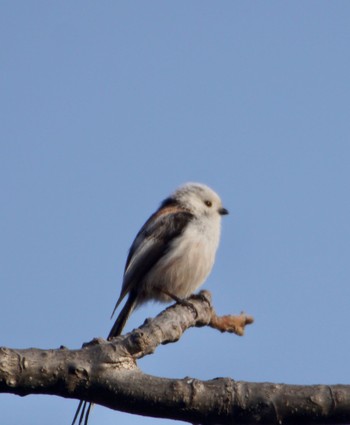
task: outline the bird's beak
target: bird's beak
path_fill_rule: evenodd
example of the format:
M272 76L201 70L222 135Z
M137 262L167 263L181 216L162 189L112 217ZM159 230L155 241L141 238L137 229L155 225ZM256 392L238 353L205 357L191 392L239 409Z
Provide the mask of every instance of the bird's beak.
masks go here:
M218 211L220 215L228 215L229 213L229 211L225 208L221 207Z

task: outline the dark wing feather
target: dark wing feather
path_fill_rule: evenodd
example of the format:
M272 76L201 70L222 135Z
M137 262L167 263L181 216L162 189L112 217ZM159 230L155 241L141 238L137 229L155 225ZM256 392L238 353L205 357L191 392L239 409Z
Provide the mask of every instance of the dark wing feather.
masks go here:
M179 207L176 202L172 198L168 198L163 201L158 210L149 217L136 236L130 248L126 262L124 272L125 273L128 268L130 261L144 239L153 238L166 243L181 234L188 223L194 216L190 212Z
M132 285L137 285L140 280L143 279L152 268L167 252L173 240L181 235L194 216L188 211L175 206L170 206L161 208L152 215L143 226L137 235L131 247L127 258L122 289L113 313L123 299L130 290Z

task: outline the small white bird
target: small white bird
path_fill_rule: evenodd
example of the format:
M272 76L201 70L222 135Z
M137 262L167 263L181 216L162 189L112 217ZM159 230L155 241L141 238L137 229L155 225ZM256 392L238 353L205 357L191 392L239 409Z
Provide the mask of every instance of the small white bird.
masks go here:
M149 300L168 302L172 300L184 299L191 295L204 281L210 272L214 263L216 251L219 243L221 222L221 216L229 213L223 206L219 196L207 186L197 183L187 183L176 190L171 196L164 200L159 208L147 221L137 235L130 249L125 268L121 293L111 316L127 294L127 302L115 322L109 334L108 339L120 335L129 316L136 307Z
M165 302L184 300L194 292L206 279L212 268L220 238L221 222L221 216L228 214L228 210L224 208L218 195L206 185L197 183L187 183L179 188L169 197L162 202L159 208L146 222L137 235L130 249L126 263L121 293L113 311L112 316L124 298L128 295L127 301L118 316L108 336L108 340L120 335L130 315L135 308L149 300L154 300ZM92 404L89 405L84 416L87 402L81 401L72 423L74 425L82 407L79 423L87 425L89 414Z

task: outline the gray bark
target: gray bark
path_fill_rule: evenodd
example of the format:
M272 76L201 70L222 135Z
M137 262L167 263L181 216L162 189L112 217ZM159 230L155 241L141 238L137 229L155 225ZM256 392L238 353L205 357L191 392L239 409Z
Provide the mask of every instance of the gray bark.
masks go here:
M153 320L147 320L143 326L124 336L120 336L109 342L97 338L78 350L69 350L64 347L53 350L0 348L0 392L24 396L30 394L48 394L69 398L82 399L117 410L143 415L183 420L191 423L212 424L350 424L350 385L318 386L301 386L266 383L237 382L229 378L224 378L202 381L193 378L177 379L160 378L145 374L137 367L137 359L153 353L158 345L177 341L188 327L212 326L217 329L243 335L245 325L252 323L252 318L244 315L218 317L213 310L209 294L203 291L200 295L191 297L191 305L177 304L168 308Z

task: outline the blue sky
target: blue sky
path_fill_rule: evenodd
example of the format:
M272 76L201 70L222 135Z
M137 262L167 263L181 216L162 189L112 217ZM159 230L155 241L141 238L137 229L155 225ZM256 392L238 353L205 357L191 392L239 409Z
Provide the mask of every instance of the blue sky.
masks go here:
M136 232L165 196L186 180L207 183L219 193L231 214L224 218L221 243L214 270L203 287L211 291L218 314L247 312L257 319L242 338L202 328L190 330L178 343L163 347L138 363L145 372L160 376L208 379L226 375L238 380L310 384L350 383L348 363L350 310L350 197L350 77L350 3L346 1L198 2L137 1L131 2L85 2L3 1L0 6L1 63L0 72L0 213L1 345L10 347L75 348L96 336L106 336L112 323L108 320L119 293L126 254ZM19 397L1 394L0 401L3 424L70 424L77 402L48 396ZM159 424L171 422L127 415L96 406L90 424ZM140 308L129 321L127 331L159 312L163 306L155 304Z

